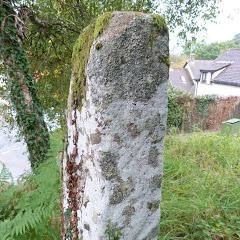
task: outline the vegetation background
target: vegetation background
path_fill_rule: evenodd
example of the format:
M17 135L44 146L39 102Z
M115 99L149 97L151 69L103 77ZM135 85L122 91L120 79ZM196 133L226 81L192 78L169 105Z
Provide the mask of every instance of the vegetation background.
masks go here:
M154 12L158 10L167 19L170 30L177 29L180 37L186 40L189 34L197 33L201 29L204 22L215 17L218 12L217 0L199 0L195 1L161 0L163 8L159 10L159 1L146 0L142 1L120 0L103 1L53 0L19 1L0 0L0 17L1 27L6 15L2 7L4 3L11 4L10 25L10 31L4 32L2 28L0 34L0 70L4 77L5 86L1 86L1 98L8 100L14 106L13 96L16 92L11 90L12 81L6 73L6 67L10 67L11 71L17 70L24 74L22 80L27 80L36 85L36 95L44 112L50 119L57 120L63 129L50 133L50 149L47 154L47 158L38 165L33 172L21 179L17 184L9 183L11 176L4 171L0 177L1 181L0 190L0 232L1 240L60 239L60 223L61 213L60 209L61 189L60 155L63 149L64 120L71 70L72 47L79 34L95 17L107 11L120 10L130 10L148 12ZM164 187L162 205L162 218L160 228L159 240L173 240L177 239L198 240L206 239L219 240L225 240L240 239L239 180L240 173L239 160L239 137L226 136L215 133L200 133L178 135L171 133L166 138ZM173 126L178 130L182 123L182 112L174 98L176 93L169 93L169 129ZM15 61L20 55L26 64L22 65L17 60L14 69L10 66L5 66L3 52L14 50ZM197 56L201 58L208 47L197 43L195 47ZM214 51L208 51L209 55L204 57L210 59L215 57L221 47ZM7 44L6 38L16 43L22 43L17 45ZM31 119L24 124L32 126ZM239 37L233 41L239 42ZM20 87L18 93L22 94Z

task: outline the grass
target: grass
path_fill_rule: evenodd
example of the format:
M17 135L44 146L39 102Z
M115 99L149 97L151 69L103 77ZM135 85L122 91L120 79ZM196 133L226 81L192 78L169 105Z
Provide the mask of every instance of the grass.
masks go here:
M171 135L166 137L165 144L165 168L161 209L161 214L160 233L159 240L176 240L180 239L195 240L234 240L240 239L240 142L240 138L220 135L215 133L200 133L202 132L189 135Z
M165 168L161 211L160 236L157 240L240 240L240 234L240 138L228 136L219 135L215 133L204 133L200 132L187 135L180 135L172 134L167 136L165 142ZM10 186L0 192L0 239L23 240L35 239L56 240L60 239L60 187L59 160L62 148L62 133L56 130L51 137L51 147L48 160L40 165L37 174L28 176L16 186Z

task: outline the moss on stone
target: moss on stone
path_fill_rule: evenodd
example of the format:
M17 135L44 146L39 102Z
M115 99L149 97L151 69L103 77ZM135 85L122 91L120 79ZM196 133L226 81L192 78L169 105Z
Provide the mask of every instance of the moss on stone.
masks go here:
M154 46L154 42L156 41L158 34L156 32L152 32L151 34L150 32L149 39L149 46L152 48Z
M107 26L111 17L112 17L112 13L108 12L100 16L87 27L83 31L77 40L73 48L72 61L72 71L73 81L71 86L72 96L72 104L81 109L82 103L83 98L84 100L85 94L85 86L86 82L85 71L86 64L87 64L91 47L93 44L94 40L102 34L104 30Z
M157 14L152 14L152 15L154 22L155 26L157 26L160 31L163 32L167 32L168 30L167 25L165 19L161 16Z
M111 19L112 15L111 11L106 13L98 17L95 22L94 35L94 39L95 39L102 34L104 30L108 24L110 19Z
M152 14L154 24L161 33L164 33L168 31L168 29L165 21L163 17L157 14ZM150 47L153 47L154 43L156 40L158 36L158 33L153 31L149 36L149 43Z
M161 56L159 60L163 63L167 65L169 68L170 65L170 61L169 56Z

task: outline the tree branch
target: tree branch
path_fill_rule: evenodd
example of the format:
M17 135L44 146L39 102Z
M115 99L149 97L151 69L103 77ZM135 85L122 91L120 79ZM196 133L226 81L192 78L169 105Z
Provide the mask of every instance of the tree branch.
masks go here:
M30 10L29 14L29 18L32 23L39 27L43 28L58 27L65 28L71 31L76 33L80 33L80 31L78 31L70 26L63 23L64 22L56 21L47 21L39 18L34 12Z

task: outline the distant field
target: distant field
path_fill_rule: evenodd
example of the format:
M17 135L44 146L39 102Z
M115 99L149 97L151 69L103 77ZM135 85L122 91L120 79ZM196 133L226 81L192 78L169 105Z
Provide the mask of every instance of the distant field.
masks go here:
M165 169L163 185L163 192L161 209L160 240L175 240L179 239L194 240L240 240L240 138L219 135L215 133L194 133L190 135L171 135L165 138Z

